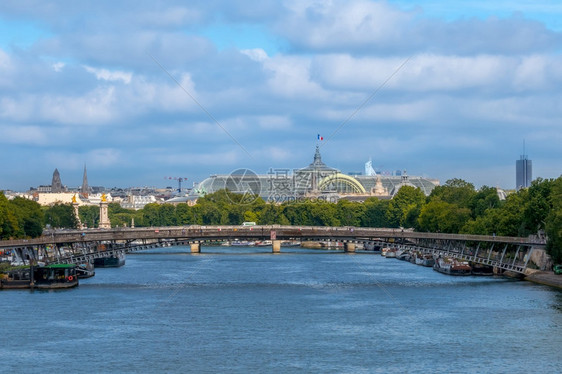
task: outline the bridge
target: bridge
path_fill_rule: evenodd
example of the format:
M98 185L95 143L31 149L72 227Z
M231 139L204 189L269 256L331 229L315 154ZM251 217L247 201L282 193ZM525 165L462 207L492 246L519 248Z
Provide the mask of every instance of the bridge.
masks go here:
M61 230L49 232L38 238L30 239L0 241L0 251L14 251L24 261L47 259L49 263L83 263L94 259L154 248L172 246L190 246L190 253L201 253L203 244L235 240L246 240L255 241L272 240L272 253L280 253L282 241L315 241L343 243L345 253L354 253L358 244L373 246L380 248L385 247L414 250L423 253L450 257L496 267L500 269L521 273L525 272L532 252L537 249L544 249L546 242L533 238L416 232L409 230L386 228L293 226L270 225L264 226L209 226L192 225L188 226L70 230Z

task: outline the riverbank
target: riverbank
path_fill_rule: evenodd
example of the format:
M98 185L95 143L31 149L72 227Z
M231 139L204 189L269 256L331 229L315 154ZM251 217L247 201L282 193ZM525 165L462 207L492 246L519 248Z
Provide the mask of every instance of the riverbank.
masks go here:
M546 285L560 289L562 289L562 275L557 275L553 273L555 272L549 271L536 271L531 274L527 275L524 279L532 282L541 284Z

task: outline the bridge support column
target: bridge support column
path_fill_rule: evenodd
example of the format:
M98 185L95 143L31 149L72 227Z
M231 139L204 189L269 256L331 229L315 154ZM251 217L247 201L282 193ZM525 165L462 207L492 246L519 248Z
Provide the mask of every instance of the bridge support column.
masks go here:
M355 243L344 243L344 251L347 253L355 253L356 246Z
M273 240L272 243L272 253L280 253L281 251L281 241L279 240Z
M198 243L191 243L190 245L190 249L191 253L200 253L200 243L196 242Z

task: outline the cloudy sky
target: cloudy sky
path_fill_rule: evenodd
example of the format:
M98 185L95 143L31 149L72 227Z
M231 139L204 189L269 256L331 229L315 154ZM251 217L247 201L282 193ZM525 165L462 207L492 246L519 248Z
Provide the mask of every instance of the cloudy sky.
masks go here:
M0 189L24 190L32 186L50 183L53 170L58 167L64 185L80 186L84 164L88 166L89 184L111 187L172 185L164 176L186 177L190 182L245 166L261 174L273 169L304 167L312 161L318 133L324 162L345 172L361 171L370 156L375 168L385 171L404 169L411 175L423 175L444 180L459 177L480 185L515 188L515 161L523 152L523 141L533 165L533 177L553 178L562 174L562 5L556 0L516 1L459 0L455 1L359 0L166 1L27 1L1 1L0 7Z

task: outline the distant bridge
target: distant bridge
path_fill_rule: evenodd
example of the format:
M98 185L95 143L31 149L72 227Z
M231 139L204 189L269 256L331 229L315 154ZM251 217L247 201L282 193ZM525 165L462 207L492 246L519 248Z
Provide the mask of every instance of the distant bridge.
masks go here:
M426 253L437 254L497 267L501 269L524 273L533 250L545 248L545 241L531 238L433 233L417 232L409 230L382 228L293 226L270 225L266 226L207 226L191 225L170 227L98 229L78 230L64 230L54 231L35 239L0 241L0 250L16 252L23 260L36 260L43 257L54 263L83 263L96 258L114 256L118 254L166 246L190 246L191 253L200 253L202 244L213 242L239 240L272 240L272 253L281 252L281 241L314 241L343 243L345 253L354 253L357 244L366 244L372 246L411 249Z

